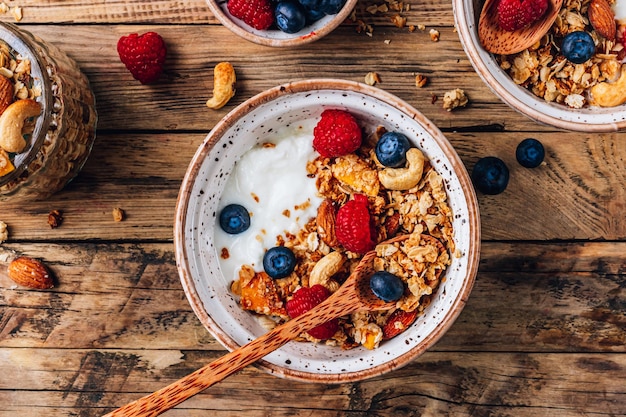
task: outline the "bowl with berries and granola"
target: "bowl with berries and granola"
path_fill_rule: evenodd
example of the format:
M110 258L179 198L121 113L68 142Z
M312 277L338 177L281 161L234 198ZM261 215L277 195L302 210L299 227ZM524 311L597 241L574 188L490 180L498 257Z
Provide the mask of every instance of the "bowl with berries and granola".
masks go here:
M623 130L626 126L626 73L625 60L626 0L567 0L563 1L552 25L535 44L525 49L508 54L492 53L492 45L482 45L479 33L479 20L484 0L453 0L453 6L456 25L463 48L477 73L498 97L512 108L540 123L568 130L590 132L606 132ZM552 2L545 0L498 0L490 11L492 20L509 32L501 39L509 39L542 16Z
M215 126L191 161L181 187L176 211L175 234L176 259L181 281L192 308L209 332L230 351L242 346L271 329L303 313L337 290L367 252L375 251L370 287L375 296L395 304L386 312L358 311L307 331L258 362L258 366L277 375L306 381L341 382L363 379L403 366L435 343L447 331L461 311L471 291L479 260L480 226L476 197L465 167L444 135L418 111L384 90L356 82L326 79L292 82L265 91L236 107ZM393 242L394 236L409 235L399 242Z
M223 25L237 35L247 40L258 44L275 47L286 47L295 46L315 41L327 35L348 18L358 1L356 0L207 0L207 4L214 15Z

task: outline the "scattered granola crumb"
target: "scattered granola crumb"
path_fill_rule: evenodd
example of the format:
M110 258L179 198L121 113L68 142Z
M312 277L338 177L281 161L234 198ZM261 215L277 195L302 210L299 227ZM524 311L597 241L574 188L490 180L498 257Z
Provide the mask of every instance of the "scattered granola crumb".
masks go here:
M125 213L123 209L117 207L112 210L112 214L114 221L119 222L123 221L125 218Z
M438 98L438 96L436 94L432 93L431 96L431 104L435 104L437 102Z
M462 89L456 88L456 89L449 91L444 94L443 103L443 108L448 111L451 111L459 107L463 107L467 105L469 101L468 97L466 95Z
M416 74L415 77L415 84L417 88L421 88L425 86L428 82L429 81L427 77L421 74Z
M365 83L368 85L372 86L378 83L382 82L379 75L375 72L369 72L365 77Z
M407 20L406 17L404 17L398 14L395 14L391 19L391 21L396 27L401 28L405 27L406 25Z
M63 212L60 210L53 210L49 212L48 217L48 225L53 229L58 228L56 227L62 226L61 225L63 221Z
M0 221L0 243L1 245L4 241L8 240L8 228L7 224L2 221Z
M422 24L418 24L417 27L417 29L421 30L419 31L424 31L426 28L426 26Z
M21 7L17 6L11 9L11 12L16 22L20 22L22 20L23 16L23 12Z
M429 33L430 35L431 40L434 42L438 42L440 37L440 34L438 30L434 29L430 29Z
M389 43L390 45L391 41L390 39L386 39L385 41L384 39L384 43L388 45Z
M9 11L9 7L4 1L0 3L0 13L4 14L8 12Z

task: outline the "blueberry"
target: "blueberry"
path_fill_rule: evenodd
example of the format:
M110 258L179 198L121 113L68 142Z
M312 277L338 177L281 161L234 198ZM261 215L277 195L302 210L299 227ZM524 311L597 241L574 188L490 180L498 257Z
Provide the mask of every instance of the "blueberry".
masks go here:
M404 285L402 280L397 276L386 271L378 271L371 276L370 281L370 287L372 291L377 297L386 302L391 302L399 300L402 296L404 292Z
M238 234L247 230L250 225L250 217L246 208L238 204L229 204L222 209L219 216L220 227L227 233L232 234Z
M561 49L562 54L570 61L573 63L578 64L584 63L592 57L595 51L595 45L593 39L589 33L582 31L574 31L565 36L562 42Z
M298 0L298 1L304 8L316 11L320 11L320 9L322 5L322 0Z
M346 0L321 0L319 10L329 15L335 14L339 12L345 4Z
M376 145L375 151L378 161L385 166L395 168L404 166L406 162L406 153L410 146L409 141L405 135L397 132L385 132L380 138Z
M293 271L296 264L296 259L294 253L288 248L281 246L270 248L264 255L263 260L263 266L266 273L274 279L288 277Z
M319 20L325 16L326 14L323 12L305 7L306 24L309 25Z
M306 24L306 14L303 6L297 0L287 0L283 1L280 1L276 6L274 11L277 28L286 33L296 33L303 29Z
M476 188L484 194L493 195L503 192L507 187L509 179L509 170L505 163L497 157L490 156L479 159L472 170L472 180Z
M527 138L519 143L516 150L516 159L523 167L530 168L538 167L544 159L545 155L545 151L541 142L533 138Z

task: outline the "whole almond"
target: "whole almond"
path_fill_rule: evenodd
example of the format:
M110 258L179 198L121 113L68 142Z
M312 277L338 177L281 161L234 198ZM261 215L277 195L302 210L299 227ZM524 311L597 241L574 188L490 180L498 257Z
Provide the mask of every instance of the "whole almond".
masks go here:
M0 75L0 114L2 114L9 105L13 102L14 92L14 87L12 82L6 77Z
M331 200L325 199L318 208L316 220L317 226L317 232L320 239L330 247L335 247L339 245L338 241L335 234L335 220L336 216L335 209Z
M22 286L35 289L48 289L54 286L53 278L49 270L44 264L37 260L27 257L22 256L15 259L8 265L8 275L14 282Z
M614 11L606 0L592 0L588 8L588 16L591 24L598 34L609 40L615 40L616 32L616 24Z

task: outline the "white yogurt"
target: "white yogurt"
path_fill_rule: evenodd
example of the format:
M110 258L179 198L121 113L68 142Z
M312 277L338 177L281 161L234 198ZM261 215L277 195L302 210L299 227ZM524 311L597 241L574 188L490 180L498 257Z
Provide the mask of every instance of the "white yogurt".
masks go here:
M247 208L250 214L251 224L249 229L241 234L229 235L220 228L218 223L215 228L215 245L223 274L228 281L238 279L239 268L244 264L250 265L257 271L262 270L262 260L264 252L275 245L277 236L284 236L286 232L295 234L312 218L316 216L317 209L322 200L317 194L315 179L307 177L306 163L318 156L312 147L314 120L282 128L266 143L273 143L273 147L256 146L245 153L237 163L227 182L219 203L218 212L227 205L233 203L240 204ZM221 254L225 248L229 254L226 260Z
M615 20L620 24L625 25L626 23L626 0L617 0L612 6L613 10L615 14Z

